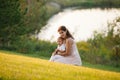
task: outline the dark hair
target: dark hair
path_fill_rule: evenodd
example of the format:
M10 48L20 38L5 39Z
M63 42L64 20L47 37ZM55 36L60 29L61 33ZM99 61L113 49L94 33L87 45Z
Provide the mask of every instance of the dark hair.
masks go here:
M74 39L72 35L70 33L68 29L64 26L60 26L58 29L58 33L60 30L65 31L66 31L67 38L72 37L70 38Z

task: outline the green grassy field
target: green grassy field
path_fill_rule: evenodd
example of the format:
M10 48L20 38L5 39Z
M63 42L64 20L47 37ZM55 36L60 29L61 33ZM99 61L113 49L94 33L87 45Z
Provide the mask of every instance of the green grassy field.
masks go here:
M118 72L106 71L97 69L89 68L82 66L76 66L63 64L52 62L47 61L49 60L44 60L42 59L29 57L20 55L12 54L7 54L3 52L0 52L0 80L64 80L62 79L71 80L119 80L120 78L120 73Z

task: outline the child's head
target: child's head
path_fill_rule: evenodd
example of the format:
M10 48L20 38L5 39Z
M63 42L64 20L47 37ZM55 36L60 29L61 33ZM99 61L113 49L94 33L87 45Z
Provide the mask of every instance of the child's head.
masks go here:
M64 39L62 37L58 37L57 42L58 46L59 45L63 44Z

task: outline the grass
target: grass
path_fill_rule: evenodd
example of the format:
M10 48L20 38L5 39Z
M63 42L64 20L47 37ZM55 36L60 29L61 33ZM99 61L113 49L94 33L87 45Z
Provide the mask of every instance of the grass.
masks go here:
M48 54L46 58L45 55L42 51L42 53L27 53L29 54L25 53L21 53L10 51L4 50L0 50L0 52L7 54L13 54L23 56L32 57L37 58L44 59L48 60L49 59ZM51 54L50 53L50 55L51 55Z
M29 57L20 55L12 54L6 54L6 52L1 52L0 50L0 80L61 80L65 79L66 80L119 80L120 78L120 73L118 72L107 71L96 69L94 69L82 66L76 66L64 64L59 63L49 62L48 60L44 60L42 59Z
M82 66L90 68L92 68L104 70L118 72L120 72L120 68L118 67L109 66L105 65L97 64L93 64L86 62L81 62L84 64ZM32 57L37 58L48 60L51 58L47 56L46 58L44 54L45 52L40 53L36 53L32 54L33 53L29 54L31 53L28 54L15 52L10 51L0 50L0 52L7 54L13 54L23 56L31 57L34 58ZM41 56L41 54L42 54L42 55Z
M92 64L85 62L83 62L83 66L91 68L103 70L108 71L120 72L120 67L115 67L106 65L96 64Z

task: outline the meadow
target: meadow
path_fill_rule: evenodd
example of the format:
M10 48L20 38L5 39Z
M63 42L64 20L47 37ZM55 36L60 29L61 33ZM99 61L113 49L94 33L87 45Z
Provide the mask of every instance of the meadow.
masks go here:
M0 0L2 4L1 6L0 4L0 14L1 12L0 19L0 72L0 80L64 80L62 79L71 80L119 80L120 78L120 54L118 50L120 49L119 46L120 42L119 31L118 29L118 34L114 35L114 26L120 22L120 17L117 18L114 23L108 24L109 26L108 27L107 36L101 33L95 33L94 38L88 39L85 43L85 41L78 42L77 44L78 48L81 58L83 61L83 65L81 66L76 66L59 63L50 62L48 61L51 55L51 54L57 46L57 44L56 43L52 43L48 41L41 41L36 38L37 33L39 33L40 29L47 24L47 21L50 17L66 8L75 7L82 8L80 9L89 8L94 8L98 7L103 8L119 8L119 0L109 1L111 0L96 0L98 1L92 0L50 0L26 0L28 1L22 0L11 0ZM55 7L55 5L60 6L59 8Z
M0 52L0 80L64 80L62 79L70 80L119 80L120 78L120 74L119 72L103 70L90 68L83 66L73 66L73 65L51 62L47 61L49 60L45 60L38 58L34 58L20 55L14 54L8 54L7 52L1 51Z

